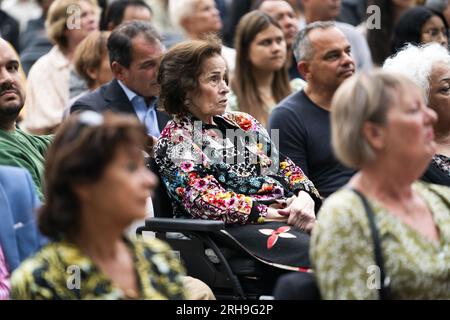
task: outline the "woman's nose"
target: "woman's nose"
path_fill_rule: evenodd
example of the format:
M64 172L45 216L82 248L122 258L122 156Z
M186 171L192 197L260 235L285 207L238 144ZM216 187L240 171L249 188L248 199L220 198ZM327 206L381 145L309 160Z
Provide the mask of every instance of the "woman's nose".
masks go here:
M222 84L221 87L221 92L225 94L229 93L230 91L229 87L224 79L221 83Z

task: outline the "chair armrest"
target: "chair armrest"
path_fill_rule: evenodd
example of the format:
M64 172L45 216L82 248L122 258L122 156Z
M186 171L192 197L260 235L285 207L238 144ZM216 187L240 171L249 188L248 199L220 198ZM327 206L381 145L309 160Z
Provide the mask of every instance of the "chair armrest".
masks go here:
M169 218L150 218L145 220L145 231L174 232L187 232L191 231L204 232L215 232L225 229L224 221L217 221L194 219L185 219L177 218L179 219Z

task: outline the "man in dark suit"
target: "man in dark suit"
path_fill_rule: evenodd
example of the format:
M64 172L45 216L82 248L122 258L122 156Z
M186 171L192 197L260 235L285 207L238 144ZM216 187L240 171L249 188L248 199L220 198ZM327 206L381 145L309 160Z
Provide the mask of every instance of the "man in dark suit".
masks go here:
M164 50L159 34L153 26L146 22L140 21L131 21L118 26L111 34L108 40L108 48L111 69L114 75L115 79L92 92L83 96L72 105L70 112L89 110L99 112L110 111L135 115L147 128L147 133L157 138L171 116L164 112L156 110L156 105L158 90L156 78L157 67Z

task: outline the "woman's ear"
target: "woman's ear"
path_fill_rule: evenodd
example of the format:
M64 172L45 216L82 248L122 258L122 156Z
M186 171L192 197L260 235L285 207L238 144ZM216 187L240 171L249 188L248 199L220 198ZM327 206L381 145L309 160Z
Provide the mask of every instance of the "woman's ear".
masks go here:
M380 150L384 149L385 145L385 132L386 128L381 125L368 121L367 121L363 124L362 131L363 135L371 147L375 150Z
M96 69L94 68L88 68L86 71L86 72L90 78L94 80L95 81L97 81L98 75L98 73Z
M89 202L89 198L91 194L92 194L88 184L73 184L72 187L73 191L78 198L81 203L85 203Z

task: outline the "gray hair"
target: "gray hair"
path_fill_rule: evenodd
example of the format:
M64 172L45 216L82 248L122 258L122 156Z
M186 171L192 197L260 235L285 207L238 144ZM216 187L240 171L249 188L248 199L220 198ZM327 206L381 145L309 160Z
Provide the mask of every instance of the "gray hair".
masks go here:
M373 71L363 71L354 75L343 83L336 92L332 100L331 115L331 141L335 156L342 163L351 168L359 169L368 163L374 161L376 156L373 149L363 134L363 124L368 121L381 125L385 125L388 111L396 95L404 94L405 88L415 87L420 90L414 82L405 76L380 70Z
M417 83L418 86L422 89L425 96L425 100L428 105L430 90L430 82L432 70L435 64L440 63L444 63L450 65L450 55L447 49L437 43L430 43L421 46L417 46L410 44L407 45L394 55L387 59L383 65L383 70L400 73L408 77Z
M448 4L448 0L428 0L425 2L425 6L431 9L442 13L446 8Z
M308 35L312 30L319 29L326 29L336 27L335 23L331 21L317 21L309 24L303 29L299 32L295 38L293 45L293 51L297 64L301 61L307 61L312 59L314 53L312 45Z
M169 0L168 9L169 17L173 25L180 28L184 30L184 27L180 24L184 18L192 16L195 12L195 7L197 0Z

